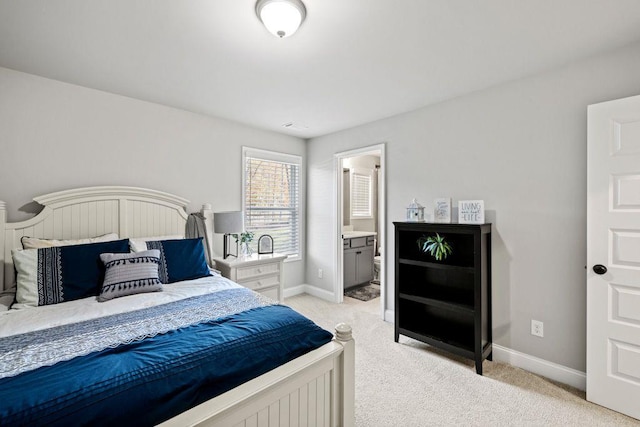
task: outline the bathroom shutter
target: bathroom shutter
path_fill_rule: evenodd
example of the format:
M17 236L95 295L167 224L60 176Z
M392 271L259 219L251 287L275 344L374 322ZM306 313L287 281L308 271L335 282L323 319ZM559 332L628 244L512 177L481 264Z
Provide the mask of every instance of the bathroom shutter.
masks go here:
M351 216L354 218L372 218L372 178L370 174L353 171L351 179Z

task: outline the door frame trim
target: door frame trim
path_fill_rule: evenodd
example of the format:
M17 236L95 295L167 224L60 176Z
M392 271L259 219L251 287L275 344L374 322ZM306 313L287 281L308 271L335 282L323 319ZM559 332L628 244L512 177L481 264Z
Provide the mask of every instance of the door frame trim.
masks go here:
M380 260L380 281L381 285L380 306L380 315L384 319L386 304L386 290L387 286L385 262L387 253L386 224L386 143L381 143L336 153L334 155L334 185L335 217L333 238L335 259L334 296L336 303L342 303L344 290L343 271L343 250L342 235L343 213L343 175L342 160L347 158L368 155L380 155L380 161L378 195L379 221L380 227L377 233L383 237L383 248Z

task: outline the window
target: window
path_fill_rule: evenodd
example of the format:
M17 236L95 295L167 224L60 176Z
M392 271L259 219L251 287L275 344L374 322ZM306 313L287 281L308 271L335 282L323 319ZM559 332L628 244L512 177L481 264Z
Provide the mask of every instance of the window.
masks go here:
M372 218L372 174L365 171L353 170L351 177L351 218Z
M252 244L255 251L258 239L263 234L269 234L273 239L274 252L288 255L290 259L300 258L301 254L301 192L300 188L301 166L301 157L261 150L245 148L243 150L244 169L243 184L243 207L245 218L245 230L254 232L255 236Z

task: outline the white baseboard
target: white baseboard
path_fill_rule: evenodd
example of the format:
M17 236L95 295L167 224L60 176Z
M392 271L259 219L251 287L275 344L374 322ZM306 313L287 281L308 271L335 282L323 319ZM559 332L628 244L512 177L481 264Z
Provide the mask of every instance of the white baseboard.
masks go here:
M315 297L332 302L336 301L333 292L322 289L306 284L301 285L292 287L284 289L284 297L286 298L300 294L306 293Z
M304 285L306 293L311 295L331 302L335 302L335 297L334 292L322 289L314 286L308 285Z
M284 288L284 298L288 298L297 295L304 293L305 293L305 286L307 285L300 285L296 286L287 288Z
M547 378L574 387L583 391L586 390L586 374L580 371L523 353L498 345L493 343L493 360L506 363Z
M517 351L495 344L492 345L493 351L493 360L500 362L506 363L544 377L576 388L583 391L586 391L586 376L585 372L580 371ZM303 284L303 285L285 289L285 297L296 295L301 293L305 293L330 301L334 301L334 293L312 286ZM384 313L384 320L391 323L395 322L395 311L386 309Z

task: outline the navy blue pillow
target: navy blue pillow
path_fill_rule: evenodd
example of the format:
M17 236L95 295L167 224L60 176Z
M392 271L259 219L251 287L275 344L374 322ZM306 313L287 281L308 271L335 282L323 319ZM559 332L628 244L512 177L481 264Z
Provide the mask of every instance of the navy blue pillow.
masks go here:
M193 239L186 239L155 241L147 241L147 248L160 250L159 278L162 283L171 283L186 280L191 280L211 275L206 260L202 238L197 238Z
M101 288L105 270L104 265L100 258L100 254L105 253L129 253L129 239L122 240L60 247L60 256L62 275L62 283L64 291L64 301L69 301L98 295Z

